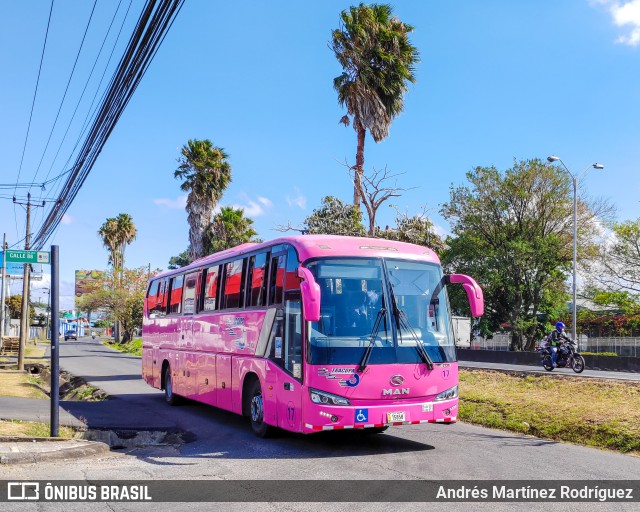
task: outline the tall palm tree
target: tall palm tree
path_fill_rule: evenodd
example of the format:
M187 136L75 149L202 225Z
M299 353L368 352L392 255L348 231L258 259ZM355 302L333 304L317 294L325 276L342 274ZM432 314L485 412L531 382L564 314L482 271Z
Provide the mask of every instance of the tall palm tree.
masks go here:
M207 239L206 248L211 252L216 252L231 248L247 242L257 241L256 237L257 233L253 228L253 220L244 216L244 209L227 206L222 208L214 217L207 234Z
M231 165L227 162L228 156L222 148L215 147L209 139L199 140L193 139L181 148L182 157L178 160L180 164L178 168L174 173L174 177L182 179L181 190L189 192L187 199L186 210L188 214L190 248L188 253L192 261L205 255L205 234L210 224L214 210L224 191L231 181Z
M348 127L352 116L354 129L357 134L356 164L354 168L354 205L359 207L362 191L362 176L364 165L364 153L365 135L368 130L376 143L387 137L392 120L404 109L404 94L408 89L408 82L415 82L414 67L419 60L419 52L409 41L408 34L413 31L413 27L402 22L392 15L392 6L373 4L369 6L361 3L341 12L341 27L333 31L331 46L344 72L334 79L334 87L337 91L339 104L347 109L347 114L339 120Z
M109 260L117 275L121 274L125 264L125 248L137 237L137 230L130 214L122 213L115 218L108 218L98 231L98 234L101 238L105 247L110 253Z
M109 252L109 263L115 268L119 268L119 256L117 234L117 218L108 218L103 224L98 231L98 234L102 240L104 246Z

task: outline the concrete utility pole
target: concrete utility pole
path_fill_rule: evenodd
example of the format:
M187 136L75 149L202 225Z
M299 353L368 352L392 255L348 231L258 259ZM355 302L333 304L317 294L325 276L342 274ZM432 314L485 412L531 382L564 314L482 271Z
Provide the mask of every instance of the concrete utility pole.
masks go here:
M7 280L6 265L6 251L7 247L6 238L6 232L3 237L2 252L3 256L2 261L2 289L0 293L1 298L0 307L0 347L2 346L2 342L1 338L5 336L5 318L6 284Z
M22 304L21 313L21 323L19 344L18 365L18 370L24 370L24 359L26 343L28 339L29 327L29 292L30 264L25 262L24 266ZM30 220L31 208L30 193L28 193L28 198L26 206L26 227L25 250L30 250Z

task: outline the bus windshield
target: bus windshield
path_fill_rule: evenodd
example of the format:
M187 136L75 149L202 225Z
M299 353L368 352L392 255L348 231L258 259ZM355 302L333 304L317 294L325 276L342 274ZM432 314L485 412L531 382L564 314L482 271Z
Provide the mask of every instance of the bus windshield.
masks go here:
M441 284L442 275L440 266L434 263L394 259L352 258L327 258L307 264L321 289L321 308L319 322L312 322L308 340L311 364L334 365L348 365L359 364L368 346L373 345L367 364L418 363L423 361L420 355L419 345L423 346L432 362L455 362L456 356L445 289ZM396 305L399 311L399 315L394 315Z

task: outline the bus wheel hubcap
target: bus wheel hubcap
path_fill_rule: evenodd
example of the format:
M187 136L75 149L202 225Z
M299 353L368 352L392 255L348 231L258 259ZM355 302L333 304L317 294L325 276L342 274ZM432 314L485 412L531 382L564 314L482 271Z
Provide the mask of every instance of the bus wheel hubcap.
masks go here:
M251 420L258 423L262 421L263 414L263 410L262 395L257 395L253 397L251 404Z

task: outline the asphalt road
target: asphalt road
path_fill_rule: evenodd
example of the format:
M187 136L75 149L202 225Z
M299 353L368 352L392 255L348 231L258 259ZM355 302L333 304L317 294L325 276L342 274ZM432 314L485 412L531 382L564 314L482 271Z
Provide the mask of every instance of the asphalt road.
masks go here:
M116 353L92 341L81 340L62 345L61 367L108 391L119 405L122 416L111 418L113 424L143 415L139 423L166 425L173 424L194 434L197 440L184 445L141 448L62 464L54 462L6 467L0 466L0 479L154 479L221 479L238 480L282 479L286 480L365 479L387 480L420 479L436 480L501 479L546 480L614 480L637 479L640 474L640 458L483 428L461 423L450 425L418 425L392 428L382 435L366 436L354 431L328 432L307 436L283 433L272 439L258 439L252 435L247 423L236 415L198 404L171 408L164 403L160 394L147 386L139 379L140 359ZM574 503L460 503L443 505L454 510L550 510L637 510L637 504ZM425 510L425 504L362 504L354 492L353 504L268 503L259 506L266 510L394 510ZM211 504L172 504L165 507L154 504L75 504L51 504L46 505L46 510L211 510ZM8 505L2 510L44 510L36 505ZM247 510L248 504L223 504L222 510ZM443 504L427 504L426 509L442 508Z

